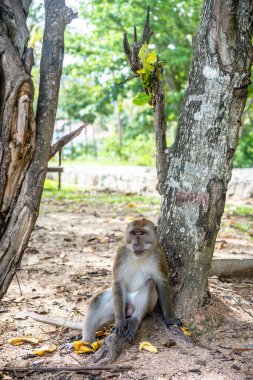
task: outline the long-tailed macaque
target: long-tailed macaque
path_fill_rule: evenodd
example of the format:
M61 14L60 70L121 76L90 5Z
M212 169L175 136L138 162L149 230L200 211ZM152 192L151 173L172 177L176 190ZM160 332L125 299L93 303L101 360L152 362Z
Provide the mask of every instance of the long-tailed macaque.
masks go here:
M172 298L168 278L168 267L163 250L158 240L155 226L151 221L144 219L139 219L128 224L124 236L124 242L119 248L113 266L113 282L112 287L105 290L96 295L91 301L85 318L83 324L79 323L69 322L64 323L64 320L49 318L32 313L30 316L37 320L55 325L64 326L75 329L82 330L82 337L83 341L94 342L96 330L114 320L115 320L115 332L119 335L123 336L128 342L132 341L136 334L138 328L145 315L153 310L159 300L165 321L167 325L181 324L180 320L173 317Z

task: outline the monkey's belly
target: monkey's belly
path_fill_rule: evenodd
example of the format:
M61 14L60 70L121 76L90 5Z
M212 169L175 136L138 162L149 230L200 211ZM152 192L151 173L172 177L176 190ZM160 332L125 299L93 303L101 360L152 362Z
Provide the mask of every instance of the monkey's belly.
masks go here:
M135 309L134 305L130 302L127 302L126 305L125 310L125 314L126 318L127 318L131 317L134 313Z
M128 292L126 297L126 301L125 314L127 318L132 316L134 314L135 308L134 303L135 305L135 297L137 296L138 292L139 291L134 291L136 292Z

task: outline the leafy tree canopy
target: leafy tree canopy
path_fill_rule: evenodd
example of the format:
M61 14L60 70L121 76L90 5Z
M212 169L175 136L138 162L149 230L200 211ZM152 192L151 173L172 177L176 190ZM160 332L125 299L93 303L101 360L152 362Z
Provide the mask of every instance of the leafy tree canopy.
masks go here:
M138 94L143 92L140 80L135 78L119 85L119 83L132 76L127 64L125 55L122 47L123 33L127 31L131 43L133 36L133 25L137 25L137 32L141 32L148 6L150 5L150 11L151 24L154 34L151 38L149 49L159 55L159 59L165 61L164 74L166 97L166 109L168 125L168 140L172 142L174 137L182 100L186 86L192 55L192 41L199 25L202 4L202 0L189 0L185 1L175 0L127 0L79 0L74 2L73 6L78 12L79 16L78 27L68 27L65 39L65 62L59 101L58 114L58 119L96 123L98 128L108 128L108 124L115 127L103 151L110 156L109 145L113 156L118 153L122 156L122 150L130 152L131 141L141 134L145 137L139 140L149 145L150 139L150 134L153 130L153 110L150 106L137 107L132 104L132 100L137 96L137 103L146 102L142 99L138 99ZM252 121L249 116L252 111L252 103L247 108L248 113L244 118L245 127L242 132L240 145L235 158L235 166L253 166L253 160L249 152L253 149L252 136ZM31 45L35 47L41 43L43 20L43 12L40 4L35 3L31 13L30 22L32 29ZM117 146L118 139L114 135L120 130L123 135L122 146ZM249 98L253 96L251 88ZM38 74L35 68L34 75ZM113 153L113 141L115 141Z

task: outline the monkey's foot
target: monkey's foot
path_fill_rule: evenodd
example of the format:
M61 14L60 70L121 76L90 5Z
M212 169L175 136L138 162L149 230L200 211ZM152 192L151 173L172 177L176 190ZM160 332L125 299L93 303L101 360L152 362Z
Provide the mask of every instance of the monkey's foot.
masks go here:
M115 361L122 352L128 343L124 337L118 335L114 332L109 335L109 336L105 338L103 344L99 350L97 352L93 361L95 363L99 362L100 364L111 363Z
M182 321L178 318L167 318L166 323L167 327L169 327L175 325L179 327L182 327L183 325Z

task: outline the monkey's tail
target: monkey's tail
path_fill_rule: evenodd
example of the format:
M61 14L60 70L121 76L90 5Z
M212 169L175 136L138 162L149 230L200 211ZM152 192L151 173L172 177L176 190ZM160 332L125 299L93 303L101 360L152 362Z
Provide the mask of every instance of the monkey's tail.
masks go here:
M63 326L67 328L73 329L76 330L82 330L83 324L81 323L69 321L62 319L47 317L43 316L33 312L29 312L27 315L31 318L37 321L42 322L56 326L62 327Z

